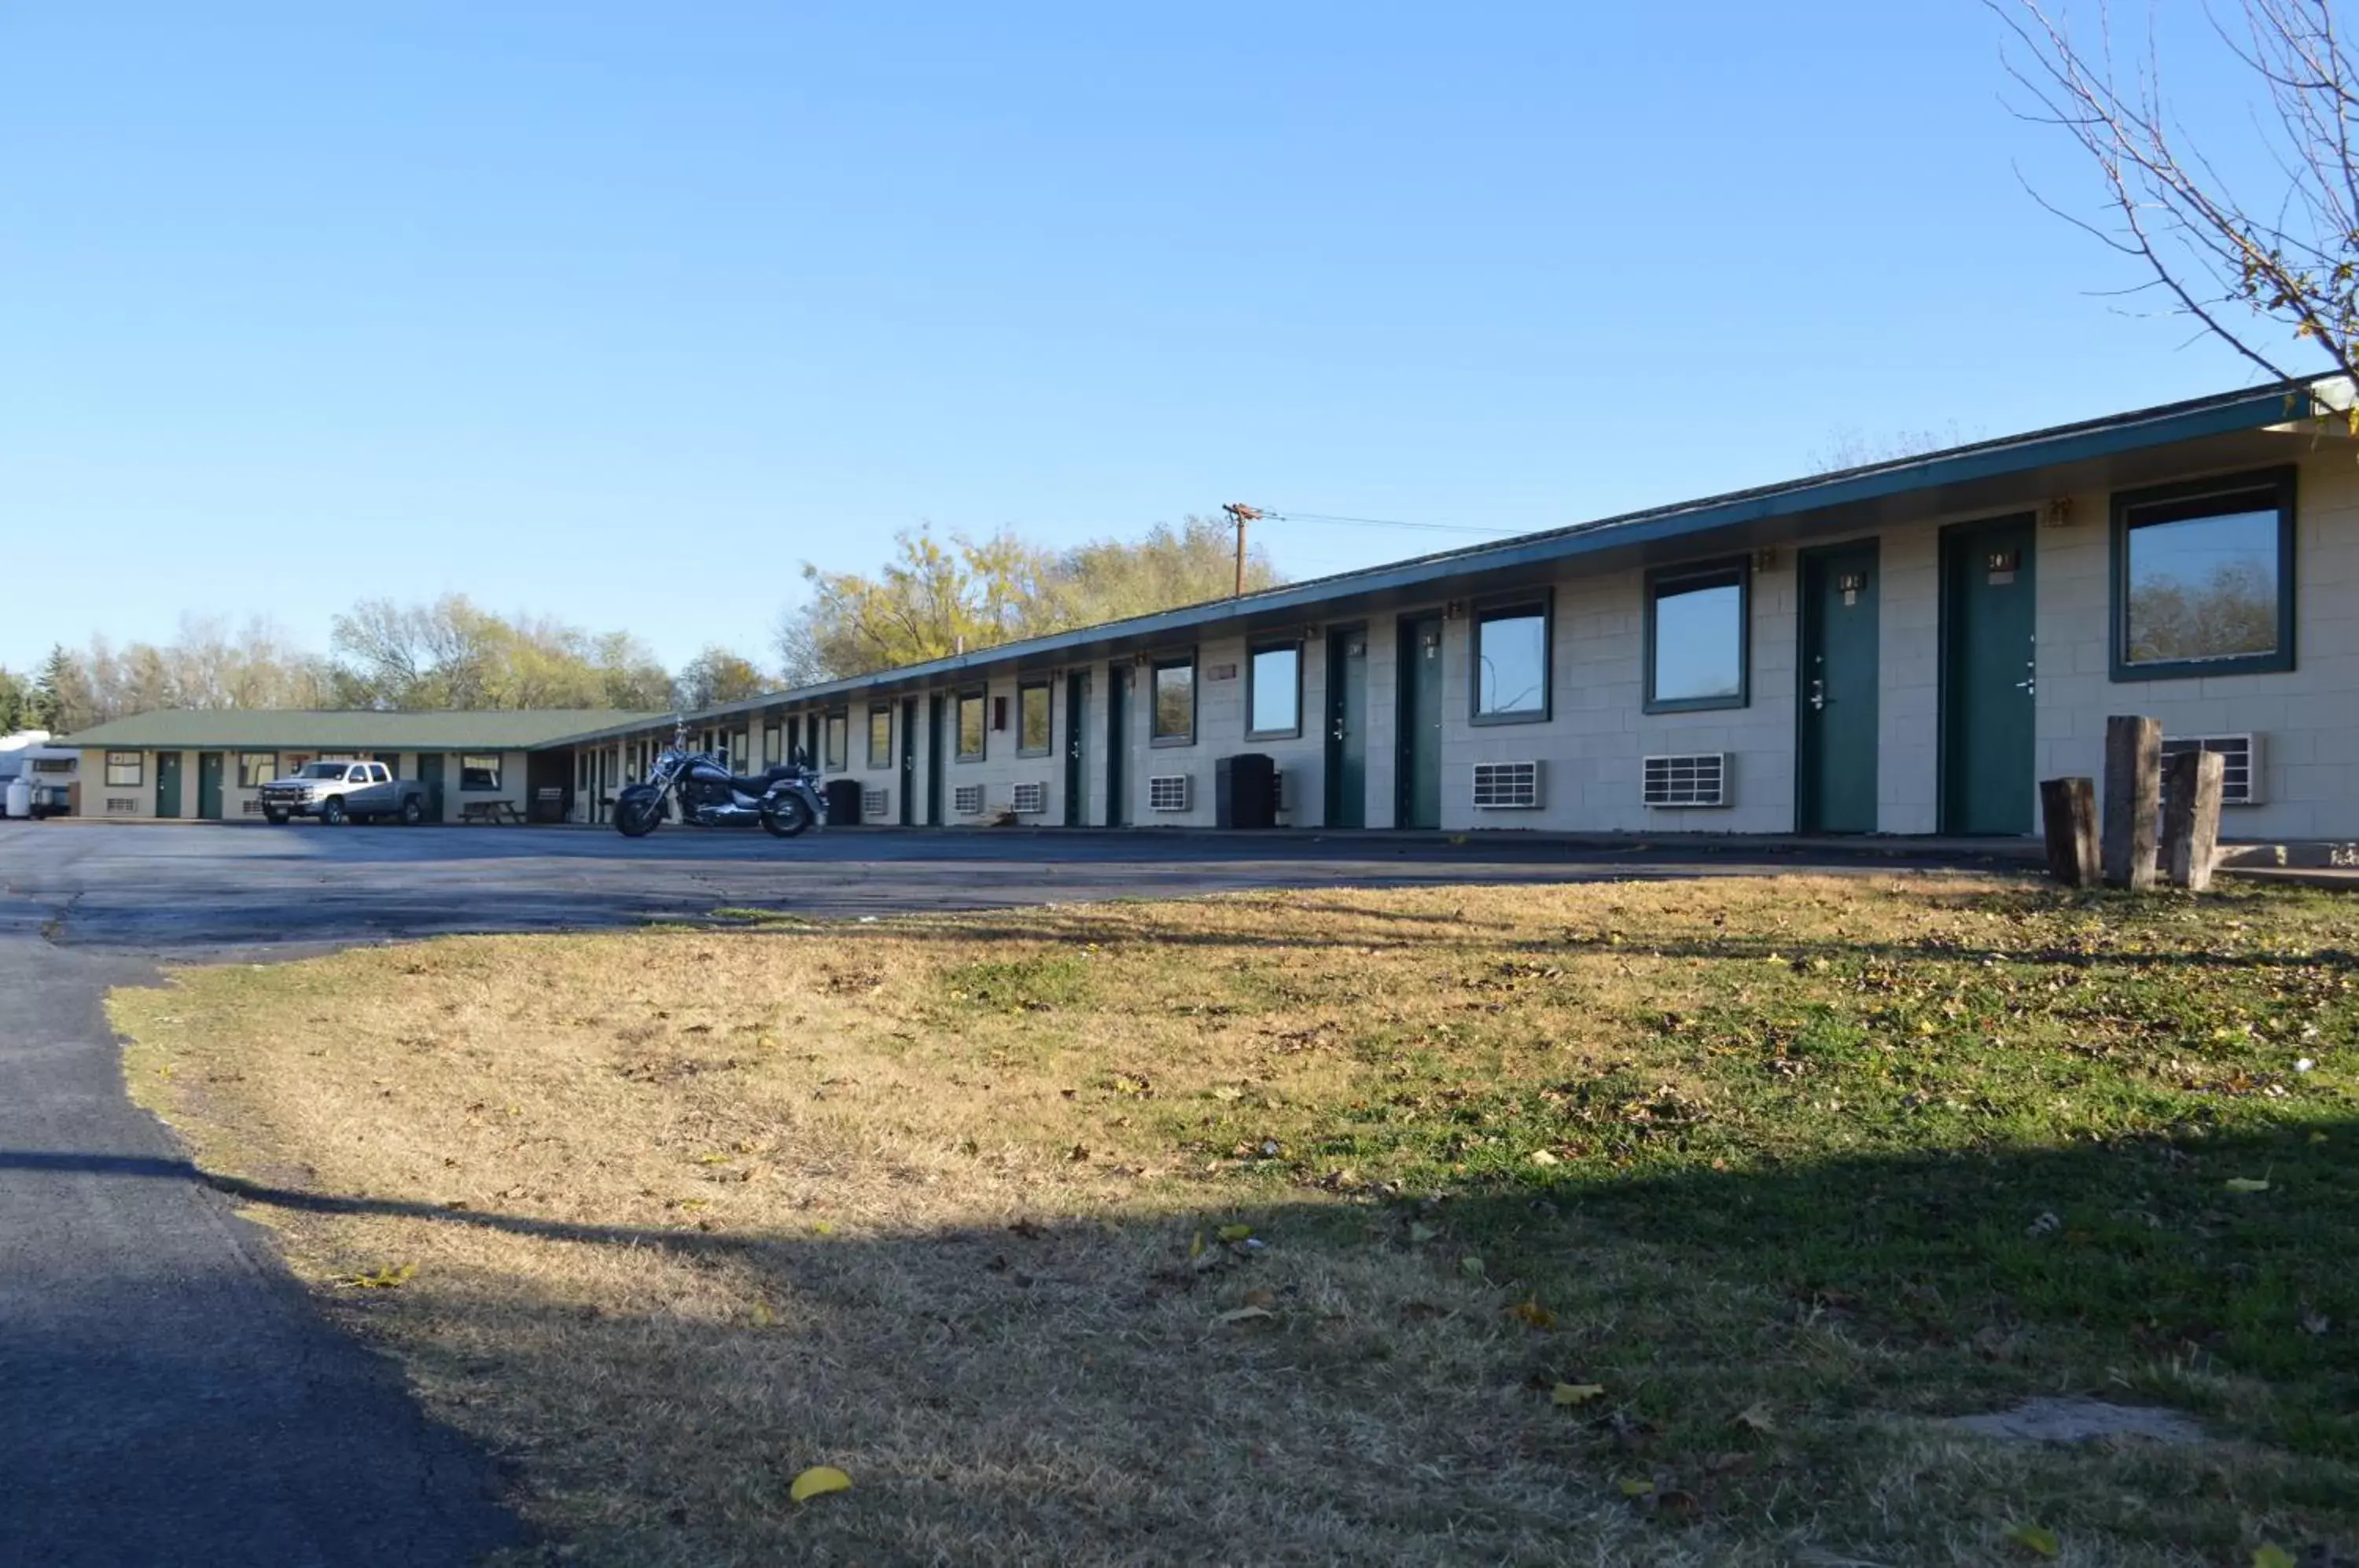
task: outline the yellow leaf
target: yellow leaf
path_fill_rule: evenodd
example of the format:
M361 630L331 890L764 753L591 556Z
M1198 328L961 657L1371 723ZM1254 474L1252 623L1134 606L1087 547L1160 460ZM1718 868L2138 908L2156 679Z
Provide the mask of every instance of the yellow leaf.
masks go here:
M821 1495L849 1490L853 1484L849 1475L842 1470L832 1466L821 1465L807 1468L797 1475L791 1484L789 1492L790 1501L800 1503Z
M1506 1310L1510 1315L1535 1330L1544 1330L1555 1327L1557 1316L1533 1298L1513 1304Z
M1578 1405L1602 1396L1605 1391L1602 1385L1561 1383L1555 1385L1551 1394L1551 1402L1558 1407L1570 1407Z
M1531 1152L1528 1158L1532 1164L1544 1167L1554 1166L1560 1162L1558 1157L1545 1148Z
M1238 1224L1220 1226L1217 1233L1219 1239L1226 1244L1243 1241L1251 1236L1253 1233L1250 1225Z
M2252 1557L2252 1568L2297 1568L2297 1560L2291 1553L2273 1544L2265 1544L2255 1551Z
M756 1300L753 1304L751 1311L751 1319L756 1327L769 1327L774 1321L774 1312L766 1301Z
M413 1262L386 1268L371 1272L347 1276L341 1282L351 1287L365 1289L396 1289L407 1283L418 1273L418 1266Z
M2250 1193L2269 1191L2270 1182L2263 1179L2235 1178L2225 1181L2226 1189L2231 1192Z
M2037 1526L2022 1525L2007 1530L2006 1539L2043 1558L2054 1558L2060 1553L2060 1544L2058 1539L2052 1531Z
M824 1236L834 1234L835 1227L832 1222L821 1220L811 1223L810 1230L816 1235Z
M1776 1432L1777 1426L1767 1401L1756 1401L1739 1413L1734 1418L1736 1424L1745 1426L1765 1434Z
M1650 1479L1637 1478L1625 1478L1619 1482L1619 1488L1624 1496L1633 1497L1648 1496L1655 1491L1654 1484Z
M1201 1257L1205 1250L1206 1244L1204 1233L1200 1230L1193 1235L1188 1255L1192 1258Z

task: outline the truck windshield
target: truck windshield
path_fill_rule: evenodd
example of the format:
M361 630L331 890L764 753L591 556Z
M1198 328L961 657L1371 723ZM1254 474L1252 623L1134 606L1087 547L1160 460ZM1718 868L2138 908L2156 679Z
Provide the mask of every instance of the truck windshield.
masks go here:
M315 762L307 765L299 770L293 777L303 779L342 779L349 765L340 762Z

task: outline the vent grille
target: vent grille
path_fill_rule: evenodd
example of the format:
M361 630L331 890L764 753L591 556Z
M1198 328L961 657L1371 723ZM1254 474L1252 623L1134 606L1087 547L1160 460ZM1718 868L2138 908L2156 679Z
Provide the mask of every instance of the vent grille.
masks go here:
M1048 786L1044 781L1019 782L1011 787L1011 809L1017 814L1044 814L1048 809Z
M1728 805L1726 784L1726 753L1698 754L1645 757L1643 779L1644 804L1650 808L1715 808Z
M259 798L244 800L242 807L243 813L246 815L262 815L265 808Z
M137 804L136 800L125 798L108 798L106 801L106 811L110 813L128 814L136 811Z
M864 817L880 818L888 815L890 805L889 791L884 788L865 788L863 792L863 812Z
M2223 757L2223 806L2260 805L2264 800L2260 737L2251 733L2197 736L2165 737L2160 752L2166 763L2172 757L2192 751L2212 751Z
M1540 764L1536 760L1478 763L1473 765L1473 806L1478 810L1527 810L1540 807Z
M1192 775L1172 775L1151 776L1148 780L1148 806L1150 811L1161 812L1185 812L1190 809Z
M975 815L983 811L984 803L984 789L982 784L958 785L953 791L953 806L958 814Z

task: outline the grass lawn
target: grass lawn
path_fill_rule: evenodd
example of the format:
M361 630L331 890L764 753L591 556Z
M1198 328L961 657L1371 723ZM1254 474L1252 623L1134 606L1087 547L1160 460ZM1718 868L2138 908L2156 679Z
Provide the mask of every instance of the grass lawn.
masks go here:
M440 941L270 967L200 968L114 999L135 1088L268 1224L335 1313L397 1356L432 1409L516 1461L520 1505L573 1562L644 1563L991 1562L2251 1564L2359 1544L2359 901L2282 888L2126 901L1987 878L1918 876L1255 895L832 926L746 915L715 930ZM2170 1408L2201 1421L2204 1442L2023 1445L1960 1432L1944 1419L2061 1394ZM821 1463L850 1473L852 1491L790 1504L791 1478Z

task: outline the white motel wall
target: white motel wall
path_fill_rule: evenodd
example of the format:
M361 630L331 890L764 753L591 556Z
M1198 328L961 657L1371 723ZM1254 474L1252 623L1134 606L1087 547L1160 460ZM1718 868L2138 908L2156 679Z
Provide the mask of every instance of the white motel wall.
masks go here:
M223 759L222 806L217 821L261 821L258 787L240 785L239 761L242 756L274 758L266 776L275 777L321 757L387 761L399 779L419 779L421 752L357 751L332 746L315 750L263 752L200 748L85 748L82 754L82 815L93 818L202 821L200 779L204 757L218 754ZM497 789L462 789L462 753L444 754L443 822L459 822L464 802L503 801L523 810L528 798L527 784L527 751L503 749L489 753L500 757ZM159 757L177 757L179 769L178 811L168 813L158 811ZM137 783L108 783L110 777L127 777L130 770L124 758L137 757Z
M2232 807L2223 832L2240 840L2359 840L2359 455L2309 424L2191 450L2183 463L2148 453L2134 470L2137 486L2290 465L2296 475L2292 668L2116 680L2112 582L2116 485L2058 486L2056 474L2029 474L2002 500L1985 485L1965 503L1887 526L1811 530L1807 517L1777 544L1699 539L1692 560L1745 563L1749 665L1744 704L1699 712L1647 712L1647 572L1679 566L1679 553L1603 566L1575 557L1507 586L1397 592L1382 607L1306 608L1282 627L1208 612L1197 626L1114 653L972 658L956 673L909 681L891 672L812 700L788 693L766 705L698 721L758 764L768 727L819 736L831 712L843 716L847 755L825 775L860 782L874 822L900 822L905 779L915 779L914 822L927 824L934 757L927 710L939 698L945 737L954 735L960 693L983 691L991 727L980 759L939 759L948 822L992 821L1028 796L1021 822L1067 822L1068 673L1085 673L1082 823L1107 825L1108 691L1128 680L1122 821L1135 826L1211 826L1216 760L1240 752L1267 753L1281 770L1284 825L1327 827L1328 640L1364 627L1367 670L1364 800L1359 826L1411 825L1397 781L1402 628L1419 615L1440 616L1440 830L1517 828L1574 833L1787 833L1800 829L1803 557L1847 542L1874 542L1879 623L1872 832L1900 835L1957 831L1944 809L1944 529L2020 514L2027 520L2034 637L2025 659L2034 735L2019 779L2021 832L2034 831L2038 778L2100 774L2106 716L2135 712L2160 719L2167 737L2252 735L2255 803ZM1542 723L1475 723L1468 675L1476 615L1500 596L1546 599L1549 608L1549 712ZM1300 724L1292 735L1246 737L1249 654L1276 639L1300 647ZM1710 807L1648 806L1641 790L1644 758L1693 753L1725 757L1725 803ZM1192 651L1197 675L1194 735L1176 745L1149 738L1153 666ZM1496 810L1475 802L1476 764L1537 762L1537 805ZM1052 742L1046 756L1018 756L1019 686L1049 683ZM884 766L871 766L866 724L872 701L890 706L892 752ZM1150 779L1188 778L1186 809L1153 809ZM906 696L917 699L916 768L900 768ZM636 777L617 750L612 779Z

